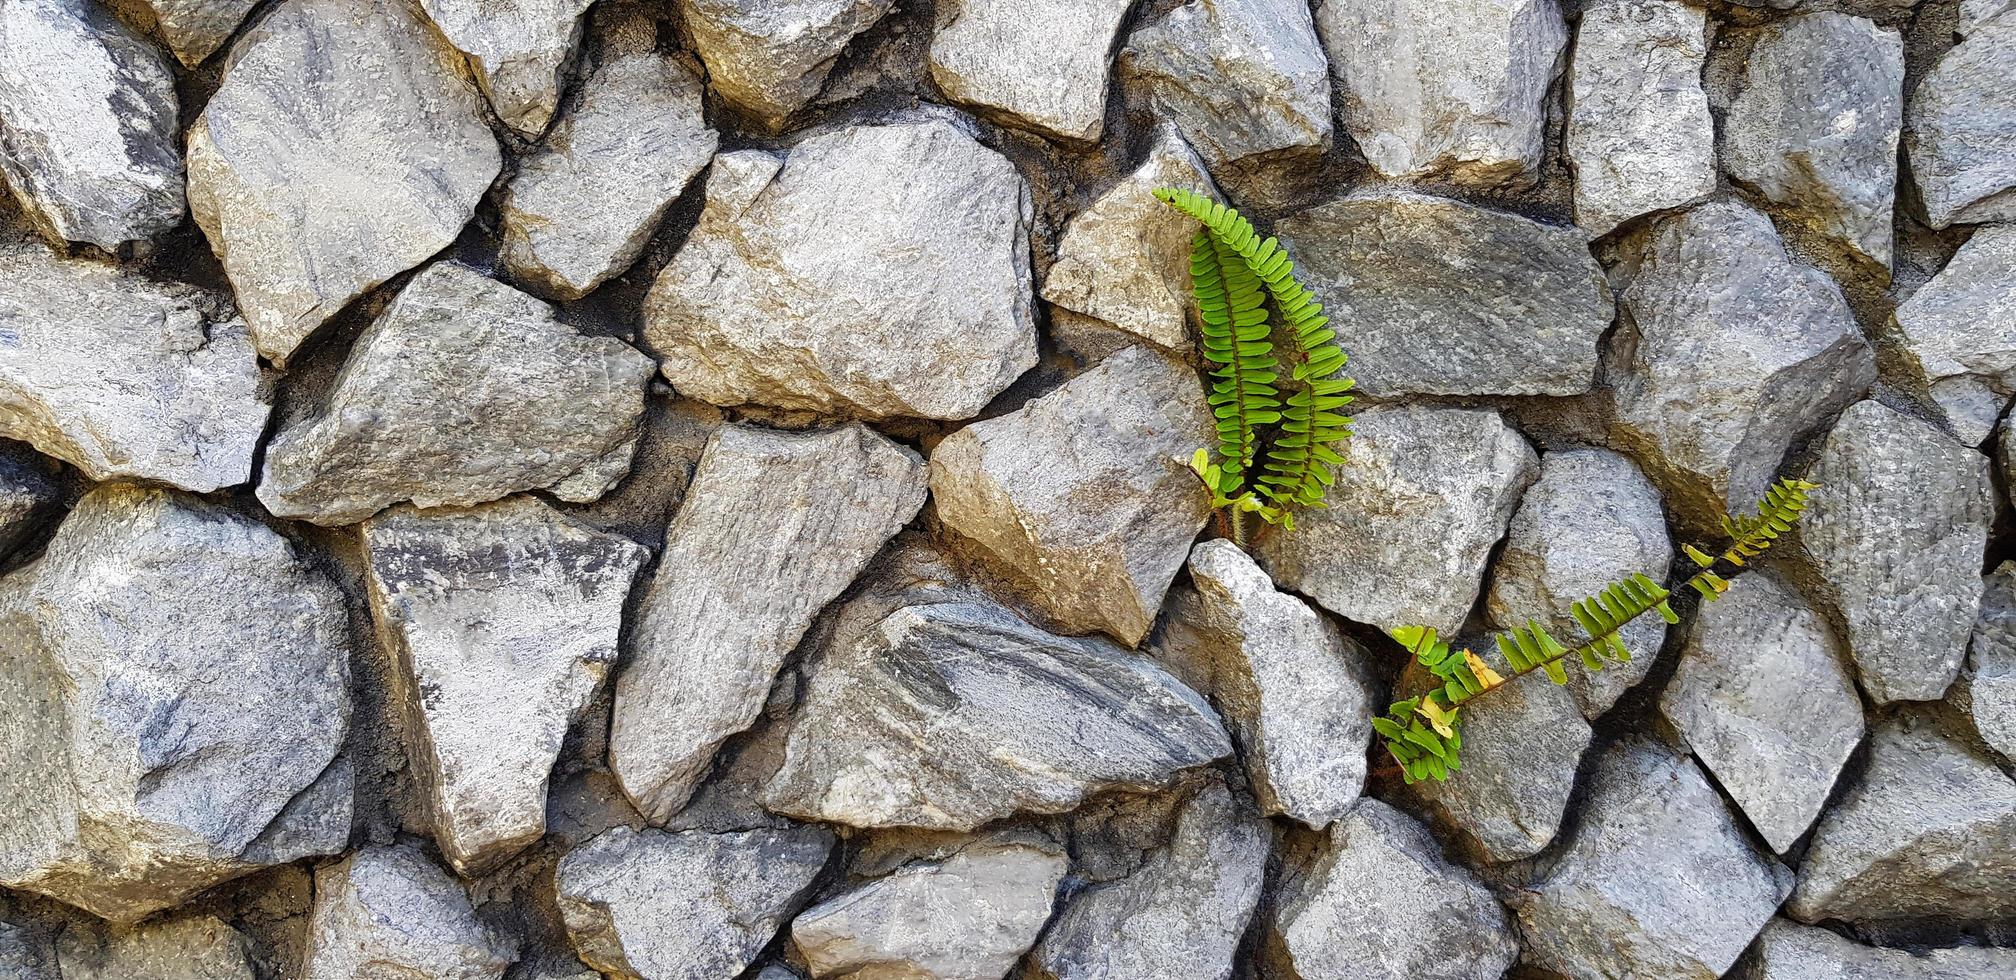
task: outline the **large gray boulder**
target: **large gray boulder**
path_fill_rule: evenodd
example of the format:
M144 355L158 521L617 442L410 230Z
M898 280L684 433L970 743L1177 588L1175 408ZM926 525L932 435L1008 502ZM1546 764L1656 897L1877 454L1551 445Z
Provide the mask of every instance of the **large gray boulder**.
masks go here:
M2004 948L1951 948L1916 951L1863 945L1829 930L1802 925L1784 918L1776 918L1758 936L1750 964L1731 975L1734 980L1967 980L2016 974L2016 951Z
M1305 595L1345 618L1387 629L1417 623L1454 635L1476 602L1490 550L1502 537L1522 493L1540 475L1537 456L1522 436L1493 411L1419 406L1378 406L1358 413L1347 466L1339 466L1324 509L1301 512L1294 532L1268 535L1259 544L1256 556L1280 585ZM1436 541L1435 548L1420 547L1425 534Z
M415 980L498 980L516 958L515 949L478 919L464 886L411 845L369 846L357 850L341 861L315 870L314 905L307 924L306 975L317 980L374 980L393 977Z
M12 0L0 8L0 174L39 231L56 243L80 241L112 252L128 241L147 241L179 225L185 210L184 173L179 148L178 106L174 74L162 52L94 0Z
M109 926L98 922L70 924L57 935L56 950L62 980L254 980L255 974L247 956L247 939L223 921L211 915L189 914L152 920L137 926ZM44 980L38 974L30 973L19 980ZM7 965L0 956L0 969ZM46 980L57 980L53 972Z
M609 762L630 798L654 821L663 823L681 809L707 773L722 742L749 727L762 711L778 670L820 611L849 585L874 554L922 508L926 495L924 464L914 453L857 424L824 433L783 433L732 425L721 428L709 442L667 538L635 635L633 655L617 680Z
M1851 406L1827 438L1807 477L1822 486L1801 523L1799 539L1821 586L1822 598L1832 604L1846 623L1848 644L1865 690L1876 702L1941 699L1956 677L1975 622L1982 586L1980 574L1995 508L1989 461L1922 421L1906 416L1872 400Z
M1366 799L1329 831L1307 866L1288 871L1269 925L1277 967L1296 980L1349 980L1372 977L1494 980L1504 974L1518 958L1519 944L1505 909L1479 880L1443 859L1441 846L1422 824L1378 800Z
M1215 168L1251 156L1288 151L1316 152L1329 147L1333 130L1328 63L1304 0L1192 0L1133 32L1122 55L1123 71L1145 90L1159 114L1174 121L1190 144Z
M1444 179L1461 184L1484 187L1527 185L1536 178L1544 149L1547 92L1560 66L1569 34L1556 0L1323 0L1316 18L1336 76L1342 123L1376 171L1391 177Z
M2016 8L2016 0L1960 0L1958 7L1958 22L1955 26L1955 36L1965 37L2007 12Z
M268 445L257 497L275 515L327 525L353 524L394 503L408 500L421 507L476 504L537 488L571 503L595 500L627 475L639 435L651 360L614 338L584 335L558 319L552 307L455 262L441 262L411 279L381 316L357 338L327 400L316 412L286 424Z
M532 498L520 496L471 509L419 511L404 506L377 515L361 527L370 599L380 638L399 668L410 761L424 791L437 841L449 863L464 875L478 875L496 866L544 834L548 776L569 729L616 662L624 602L649 552L625 538L599 533Z
M891 9L894 0L678 0L677 7L689 42L706 67L711 87L726 103L770 131L782 130L789 117L819 93L832 67L851 39L877 22Z
M536 139L545 129L557 107L565 71L582 34L582 15L593 0L418 0L421 7L448 42L467 55L482 88L500 120L527 138Z
M784 921L800 908L835 843L831 832L809 827L713 834L701 830L673 833L617 827L567 855L555 871L555 885L569 937L583 961L613 980L703 980L739 976L770 942Z
M1005 836L975 838L941 861L914 863L830 899L800 914L791 925L791 943L816 980L884 976L909 980L979 980L1005 976L1034 943L1050 916L1058 885L1071 864L1068 856L1055 846Z
M180 492L107 485L79 500L38 561L0 581L0 742L0 886L53 896L111 920L130 922L181 903L212 885L262 867L340 850L348 840L351 797L347 766L337 762L350 717L347 619L343 593L263 523Z
M641 254L663 215L714 155L719 136L704 123L701 81L677 60L654 50L655 30L650 20L625 23L606 43L601 62L583 84L570 107L536 148L521 158L500 208L499 264L517 284L556 300L578 299L631 266Z
M682 394L722 406L753 404L874 419L893 416L954 420L972 417L1036 361L1028 235L1033 210L1027 184L1010 162L943 118L921 118L889 125L848 127L806 139L781 158L758 150L720 156L710 174L700 222L654 284L645 306L644 337L661 358L664 375Z
M2006 759L2016 760L2016 563L2004 562L1985 579L1979 615L1974 629L1965 681L1954 689L1954 699L1969 716L1982 740Z
M155 281L100 263L59 258L33 242L0 245L0 400L0 437L20 440L77 467L93 480L142 479L205 492L246 482L271 407L247 330L222 298L191 287Z
M402 0L285 0L237 40L220 85L188 133L189 205L229 277L260 353L281 367L309 335L349 302L453 243L502 165L498 146L484 119L480 95L456 53Z
M1333 322L1350 325L1341 335L1360 388L1368 395L1444 394L1571 395L1590 390L1598 363L1598 342L1615 317L1610 290L1580 231L1409 191L1374 190L1321 205L1282 220L1277 231L1296 257L1300 278L1316 292Z
M1419 795L1444 823L1465 833L1491 861L1508 861L1535 856L1554 841L1562 826L1582 760L1595 735L1569 692L1536 676L1511 684L1463 708L1461 768L1445 781L1416 784ZM1582 669L1579 663L1567 667L1571 674Z
M939 519L1008 577L1066 633L1102 631L1133 647L1145 636L1191 543L1210 516L1209 499L1187 462L1192 452L1212 439L1212 417L1201 385L1192 369L1143 346L1123 351L1014 412L968 425L937 444L930 458L931 490Z
M1721 600L1704 605L1687 636L1676 674L1661 695L1660 710L1774 850L1783 853L1811 826L1863 732L1862 703L1842 663L1846 653L1819 612L1769 571L1751 574Z
M937 25L927 52L932 79L947 98L1013 125L1070 140L1097 141L1103 129L1115 37L1135 0L942 0L936 7Z
M1737 202L1706 203L1660 223L1651 235L1638 269L1621 293L1623 322L1606 355L1614 443L1632 453L1691 520L1714 524L1722 513L1748 512L1771 483L1787 449L1852 403L1875 379L1875 364L1840 288L1826 274L1791 258L1767 217Z
M1819 823L1800 869L1798 885L1787 907L1793 917L1811 923L1835 918L1857 924L1938 920L1954 924L1998 921L2016 916L2016 782L1992 762L1950 739L1928 722L1907 716L1879 723L1871 737L1866 771Z
M1731 177L1755 187L1765 199L1786 207L1801 223L1882 265L1890 265L1899 137L1903 122L1904 42L1899 32L1847 14L1825 11L1797 14L1764 27L1750 52L1741 90L1728 110L1723 135L1725 165Z
M1989 226L1975 232L1935 277L1896 308L1895 323L1903 362L1924 385L1963 443L1976 447L1986 440L2016 389L2016 278L2008 274L2016 265L2016 226Z
M2009 97L2011 79L2016 77L2016 16L2006 11L1976 24L1966 40L1945 53L1914 87L1907 107L1904 143L1928 223L1936 229L1956 223L1980 223L2016 220L2016 109Z
M1716 189L1714 126L1701 77L1707 53L1706 11L1678 0L1613 0L1583 8L1567 84L1569 108L1564 153L1574 176L1575 221L1590 238L1597 238L1638 216L1703 200Z

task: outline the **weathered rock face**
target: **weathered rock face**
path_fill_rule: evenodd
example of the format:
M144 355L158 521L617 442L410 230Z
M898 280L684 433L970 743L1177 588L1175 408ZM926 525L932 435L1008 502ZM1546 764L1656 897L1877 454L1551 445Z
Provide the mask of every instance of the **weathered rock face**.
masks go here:
M985 0L947 0L937 6L938 25L929 48L930 75L948 99L1001 118L1008 123L1070 140L1096 141L1102 132L1115 36L1134 0L1018 0L1008 3Z
M2006 561L1985 579L1979 616L1973 634L1966 684L1955 690L1960 703L1984 741L2007 759L2016 760L2016 565Z
M1177 594L1161 646L1162 658L1209 697L1230 728L1263 814L1284 814L1318 830L1342 816L1356 802L1364 781L1370 715L1377 710L1367 652L1297 597L1280 592L1246 554L1227 540L1216 539L1198 545L1188 561L1193 587Z
M1319 150L1330 146L1332 129L1328 64L1307 5L1299 0L1191 0L1157 21L1134 31L1122 56L1124 70L1145 89L1160 114L1174 121L1190 144L1214 167L1259 154Z
M357 340L327 402L316 414L283 427L268 448L257 496L271 513L327 525L353 524L394 503L409 500L421 507L476 504L523 490L544 489L565 501L593 501L628 474L652 363L635 350L612 338L583 336L558 320L551 306L453 262L434 264L410 281L388 308Z
M1896 309L1896 323L1906 362L1915 370L1963 443L1977 447L1987 438L2016 388L2016 282L2006 273L2016 265L2016 227L1991 226L1974 233L1939 273Z
M1943 55L1912 91L1906 115L1906 150L1929 224L1936 229L1952 224L2016 220L2016 114L2007 102L2008 80L2016 74L2016 17L2003 13L1976 24L1966 40Z
M894 0L678 0L678 9L692 47L706 65L711 87L725 102L771 130L781 129L789 117L817 95L837 58L853 37L871 26L889 11Z
M1067 812L1093 793L1110 789L1146 790L1166 786L1176 772L1227 756L1233 749L1217 716L1202 697L1144 659L1105 640L1059 638L1028 625L997 605L981 601L943 601L905 607L839 636L821 654L792 727L785 760L766 794L766 806L785 815L864 827L899 826L968 830L1016 812Z
M381 639L403 671L410 756L427 794L436 836L448 861L462 874L481 874L540 837L545 829L547 778L565 735L615 662L624 602L648 551L626 539L596 532L530 497L518 497L468 510L416 511L405 506L382 514L362 526L371 602Z
M1678 671L1661 696L1660 709L1776 852L1787 852L1818 815L1840 771L1863 735L1862 704L1842 664L1845 653L1822 617L1799 595L1768 571L1745 576L1740 587L1701 609L1683 648Z
M1877 702L1939 699L1955 679L1975 621L1981 589L1980 571L1994 507L1988 460L1925 424L1870 400L1849 408L1826 441L1808 477L1823 486L1801 524L1800 540L1823 584L1823 598L1834 604L1846 622L1848 644L1866 692Z
M467 55L483 90L501 121L528 138L536 138L545 130L558 104L564 71L581 36L581 15L593 0L418 0L422 8L448 42Z
M1955 34L1960 37L1968 36L1979 28L2012 9L2016 9L2016 0L1960 0L1958 11L1958 22L1955 26Z
M1366 799L1332 828L1311 867L1289 873L1271 925L1281 967L1300 980L1340 980L1362 976L1484 978L1500 977L1517 960L1519 947L1504 908L1475 876L1443 860L1440 846L1424 827L1381 801Z
M1490 859L1501 862L1533 856L1547 847L1559 833L1580 763L1593 739L1593 729L1583 718L1572 695L1538 677L1509 686L1463 709L1462 768L1445 782L1417 784L1420 794L1444 821L1466 833Z
M422 980L496 980L515 959L515 950L479 922L464 887L414 847L404 846L364 846L342 861L315 871L315 901L309 924L306 975L319 978L413 977Z
M439 251L455 239L502 165L498 147L483 118L480 96L464 71L460 55L441 44L410 7L396 0L287 0L238 39L221 84L188 135L189 204L232 283L260 353L280 366L324 320L360 295Z
M1535 179L1543 151L1547 93L1569 38L1559 8L1550 0L1323 0L1316 18L1337 79L1342 123L1374 168L1392 177L1434 177L1472 186L1524 185Z
M60 499L60 490L39 458L27 450L0 444L0 559L4 559L51 515Z
M1807 927L1783 918L1773 919L1758 937L1754 960L1750 967L1731 975L1739 980L1961 980L2006 974L2016 969L2016 952L1999 948L1948 948L1918 952L1862 945L1826 929Z
M1554 451L1541 456L1540 478L1525 493L1510 523L1486 597L1486 610L1494 627L1504 631L1536 620L1557 636L1579 635L1581 629L1571 612L1574 603L1638 572L1661 579L1674 554L1657 489L1627 458L1602 448ZM1627 664L1607 664L1603 672L1570 671L1568 689L1584 715L1592 720L1609 710L1623 693L1646 678L1662 646L1667 628L1659 617L1647 616L1627 625L1620 635L1634 656Z
M57 258L35 244L0 245L0 414L0 437L18 439L75 466L93 480L145 479L203 492L245 482L270 408L246 328L220 299L190 287L162 283L97 263Z
M1793 887L1793 873L1751 844L1693 763L1655 744L1634 737L1612 747L1600 758L1581 824L1563 856L1546 876L1511 897L1532 961L1570 977L1641 976L1713 978L1727 972Z
M1787 907L1791 916L1810 923L1835 918L1858 924L1937 919L1956 924L2005 919L2016 913L2016 783L1994 764L1950 740L1928 724L1907 717L1878 724L1871 737L1866 773L1819 822L1800 870L1798 886Z
M1530 445L1495 412L1447 408L1379 406L1357 413L1349 465L1339 467L1324 509L1300 513L1295 532L1269 536L1260 543L1256 556L1280 585L1306 595L1340 616L1387 629L1413 622L1454 635L1476 600L1489 550L1501 538L1522 492L1538 478L1538 461ZM1436 548L1419 547L1423 534L1436 538Z
M1154 198L1153 190L1174 187L1215 195L1215 188L1203 165L1171 123L1160 124L1143 164L1070 220L1059 241L1057 259L1043 279L1041 298L1054 305L1053 320L1077 316L1094 319L1172 350L1191 347L1188 255L1197 223Z
M859 425L818 434L788 434L735 426L723 427L708 445L682 507L667 533L665 548L637 633L633 658L618 679L609 762L644 814L661 823L685 805L724 740L754 723L768 698L777 671L819 612L845 589L871 557L921 509L926 495L924 464L914 453Z
M1159 980L1170 977L1228 980L1233 974L1236 951L1259 899L1270 845L1265 822L1243 811L1221 782L1209 782L1179 809L1171 840L1129 876L1079 892L1064 904L1029 959L1033 980Z
M1764 27L1749 57L1743 89L1729 110L1724 131L1725 162L1731 176L1756 187L1763 197L1788 208L1800 221L1885 267L1890 264L1899 136L1903 121L1904 43L1901 34L1858 17L1830 11L1795 15Z
M154 18L160 35L183 66L193 69L224 45L240 24L257 4L257 0L133 0L149 10Z
M1058 885L1070 865L1068 857L1055 847L1007 838L979 838L941 862L911 864L799 914L791 927L791 942L816 979L879 976L942 980L1006 976L1037 938L1049 918Z
M13 0L0 9L0 143L0 173L36 228L53 241L87 243L112 252L126 242L150 240L179 224L185 211L183 168L178 145L178 108L174 76L161 51L93 0Z
M737 976L754 961L785 920L802 905L813 880L825 864L835 839L827 830L809 827L728 833L637 831L619 826L563 858L555 875L559 901L570 937L583 961L609 977L627 980Z
M503 226L498 260L514 281L549 298L577 300L635 263L666 210L714 155L719 136L703 121L701 81L675 60L652 49L653 34L648 22L632 26L588 79L568 113L559 120L538 147L522 159L501 208Z
M1051 393L1005 416L973 423L943 440L931 453L931 486L938 517L1008 575L1067 632L1104 631L1130 646L1138 644L1152 625L1167 588L1209 514L1209 499L1186 464L1191 452L1213 439L1211 414L1195 372L1145 347L1119 352Z
M12 980L62 980L50 938L44 929L14 924L0 919L0 970L12 971L5 974Z
M1707 52L1706 12L1676 0L1616 0L1584 8L1578 29L1568 83L1570 109L1566 134L1566 158L1575 175L1574 203L1577 224L1593 239L1640 215L1689 204L1709 196L1716 188L1714 130L1707 97L1700 80Z
M800 142L784 160L757 150L720 157L707 183L707 206L694 232L660 275L646 304L645 337L661 357L664 376L684 394L721 406L756 404L862 417L969 418L1036 361L1027 236L1032 210L1027 184L1011 164L946 120L933 118L889 125L848 127ZM851 230L843 239L829 236L837 226ZM864 209L874 210L875 221L860 221Z
M57 936L57 955L63 980L252 980L256 977L247 959L245 938L224 922L209 915L192 915L151 921L136 927L70 925ZM29 973L22 980L40 980L37 974ZM48 980L57 980L53 971Z
M0 768L0 886L49 895L115 921L134 921L257 867L338 851L348 841L350 800L347 767L333 764L349 721L349 657L343 596L331 581L302 561L285 539L255 520L177 492L111 485L79 501L38 562L0 581L0 646L10 653L0 672Z
M1768 218L1736 202L1714 202L1662 221L1653 234L1639 270L1622 292L1624 325L1612 342L1607 365L1615 417L1611 434L1672 494L1670 502L1702 520L1750 510L1769 485L1788 447L1856 400L1875 378L1873 356L1860 335L1840 288L1824 274L1787 255Z
M1282 221L1278 232L1294 253L1303 281L1316 291L1333 321L1352 325L1342 339L1352 359L1350 371L1366 394L1381 396L1412 394L1576 394L1590 389L1598 362L1598 341L1615 315L1609 289L1580 232L1413 192L1371 191L1325 204Z

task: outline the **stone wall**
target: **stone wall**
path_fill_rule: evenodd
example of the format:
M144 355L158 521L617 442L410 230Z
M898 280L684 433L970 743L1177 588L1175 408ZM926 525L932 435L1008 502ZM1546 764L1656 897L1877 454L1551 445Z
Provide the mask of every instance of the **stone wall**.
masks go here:
M2016 974L2016 581L2006 476L2016 453L2016 4L1996 0L116 0L0 0L0 586L0 975L12 980L890 978L1093 980L1572 977L1980 977ZM1186 288L1189 224L1148 195L1162 185L1221 195L1289 244L1332 315L1365 397L1330 506L1240 549L1224 538L1184 460L1210 437ZM1469 710L1462 771L1446 784L1405 786L1370 734L1405 660L1383 631L1409 622L1472 635L1538 618L1572 631L1569 603L1628 573L1669 574L1681 542L1715 543L1720 516L1791 473L1825 485L1802 528L1721 602L1627 632L1635 660L1559 689L1530 678Z

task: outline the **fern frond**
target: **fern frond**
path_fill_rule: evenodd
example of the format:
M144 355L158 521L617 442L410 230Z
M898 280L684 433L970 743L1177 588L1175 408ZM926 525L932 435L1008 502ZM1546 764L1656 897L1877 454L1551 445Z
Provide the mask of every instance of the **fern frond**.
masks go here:
M1278 421L1280 402L1274 383L1280 368L1272 352L1271 330L1259 280L1237 255L1202 230L1193 237L1192 273L1202 326L1202 348L1205 359L1217 365L1207 399L1213 410L1224 477L1219 489L1227 497L1236 497L1259 450L1256 427Z
M1757 514L1753 516L1740 515L1723 517L1723 528L1733 541L1721 557L1739 568L1749 559L1762 554L1780 535L1789 531L1808 505L1810 492L1819 486L1801 479L1788 478L1771 487L1757 506Z

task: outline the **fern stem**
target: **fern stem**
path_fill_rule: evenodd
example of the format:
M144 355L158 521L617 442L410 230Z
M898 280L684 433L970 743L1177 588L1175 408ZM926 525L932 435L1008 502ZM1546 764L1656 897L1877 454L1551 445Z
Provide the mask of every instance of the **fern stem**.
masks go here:
M1247 538L1243 512L1236 507L1227 509L1232 539L1235 545L1243 551L1247 545Z

